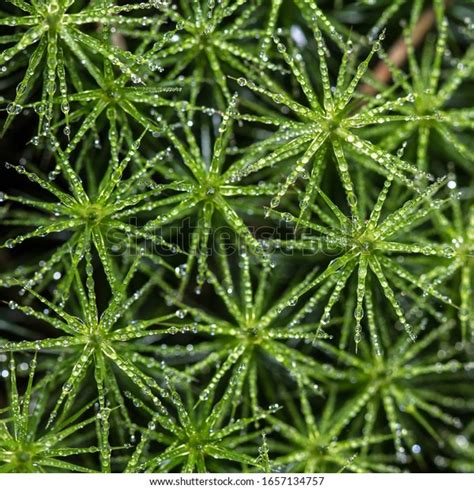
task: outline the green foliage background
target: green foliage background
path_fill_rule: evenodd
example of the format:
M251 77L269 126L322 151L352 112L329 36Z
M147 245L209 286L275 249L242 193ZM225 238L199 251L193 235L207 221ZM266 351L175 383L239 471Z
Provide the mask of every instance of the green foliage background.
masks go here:
M325 472L472 471L474 467L473 377L474 125L474 3L470 0L205 0L166 0L118 2L103 0L7 0L0 2L0 88L2 132L0 283L4 300L0 318L0 472L235 472Z

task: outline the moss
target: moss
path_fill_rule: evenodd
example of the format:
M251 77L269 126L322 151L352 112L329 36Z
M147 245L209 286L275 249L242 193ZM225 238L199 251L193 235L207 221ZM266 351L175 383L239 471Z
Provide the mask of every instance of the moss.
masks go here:
M0 8L0 100L4 109L0 150L9 162L0 178L2 295L0 357L0 471L209 472L464 471L472 467L473 354L473 200L474 58L471 2L434 0L381 2L292 0L150 1L56 0L52 2L4 2Z

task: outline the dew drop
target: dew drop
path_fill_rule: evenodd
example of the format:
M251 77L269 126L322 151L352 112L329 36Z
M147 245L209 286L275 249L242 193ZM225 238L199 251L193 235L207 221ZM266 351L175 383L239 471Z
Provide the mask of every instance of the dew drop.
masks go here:
M175 313L178 318L182 319L186 316L187 312L187 311L180 309L181 310L177 310L176 313Z
M417 454L421 453L421 446L418 444L414 444L411 448L412 453Z
M7 107L7 113L10 115L16 115L20 114L22 110L22 106L18 104L14 103L10 103Z
M455 180L452 180L448 181L447 185L449 189L455 189L457 186L457 182Z

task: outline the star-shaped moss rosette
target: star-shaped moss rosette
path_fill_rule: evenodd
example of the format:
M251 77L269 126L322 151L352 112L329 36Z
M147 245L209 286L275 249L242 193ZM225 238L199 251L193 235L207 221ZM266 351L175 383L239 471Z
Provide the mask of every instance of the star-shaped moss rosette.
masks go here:
M117 430L131 429L131 422L125 405L120 380L125 378L143 394L149 397L159 406L160 401L157 395L164 391L155 378L167 373L175 379L188 379L156 359L149 347L149 343L154 341L160 335L167 333L168 328L176 329L176 324L179 320L174 312L150 319L138 320L125 320L126 315L133 306L152 286L151 279L129 296L126 291L136 271L141 257L137 258L102 313L98 310L92 262L90 252L86 248L85 255L85 281L81 276L80 268L75 267L73 288L75 293L65 307L57 306L32 290L28 291L48 309L39 310L10 301L9 307L50 326L58 335L52 338L28 341L1 342L0 352L47 351L68 353L57 366L65 380L54 408L50 412L50 424L54 421L63 405L62 417L70 412L91 367L99 398L101 410L108 406L107 399L119 407L119 412L125 423L119 424ZM77 300L77 313L72 307Z
M115 68L120 70L130 78L139 82L141 78L142 66L134 72L129 66L139 66L138 59L130 52L119 48L104 40L112 27L115 32L120 31L120 25L126 25L137 29L152 25L155 21L153 15L133 15L153 8L153 2L144 2L122 5L115 5L102 1L89 3L84 7L82 3L76 0L41 0L30 2L9 0L10 4L16 8L16 14L10 15L5 11L0 20L1 28L13 30L0 36L1 44L7 46L0 55L0 64L7 69L2 71L2 76L23 74L15 96L7 108L8 116L4 130L9 126L15 116L21 112L23 104L35 102L35 108L39 116L38 133L48 135L51 128L56 98L61 99L61 110L67 121L70 109L68 98L69 87L73 86L76 91L81 91L83 86L81 79L86 74L94 79L97 73L96 58L100 61L106 60ZM34 97L34 87L38 78L42 78L41 93L39 99ZM103 32L86 32L87 25L104 25Z
M208 398L196 402L192 393L188 389L184 401L169 381L168 384L169 394L167 398L168 410L158 411L135 398L134 404L143 410L150 418L147 428L142 429L142 437L127 465L126 472L173 472L178 470L182 472L198 472L202 473L218 471L219 466L229 472L246 468L263 468L264 460L257 453L253 442L261 436L264 430L255 430L255 424L277 410L278 406L269 406L267 410L261 409L257 415L250 417L242 417L231 415L230 406L234 404L244 373L236 370L232 375L222 395L218 394L215 386L211 387ZM149 447L154 443L156 448ZM169 413L174 413L172 418Z
M226 152L230 142L232 128L236 110L237 98L234 96L218 127L213 129L217 132L212 149L208 137L203 135L198 144L182 113L183 128L186 144L182 142L171 128L167 128L165 135L172 143L181 161L174 165L165 163L154 166L159 174L171 182L177 182L175 195L161 199L156 199L151 205L145 204L149 211L156 213L157 217L147 222L145 229L148 233L161 230L167 226L179 224L185 218L190 217L194 219L189 245L185 250L188 254L180 289L181 294L190 280L193 266L197 261L197 292L199 293L205 279L211 238L219 239L219 233L212 230L226 229L237 236L250 250L262 256L264 251L242 216L254 209L258 212L262 205L261 198L272 195L277 187L270 182L255 182L250 179L244 182L228 176L228 169L238 166L243 159L247 158L246 154L236 161L227 157Z
M197 336L194 347L188 354L186 374L199 378L208 372L212 372L212 379L200 395L201 401L206 401L214 389L225 383L229 373L241 372L241 382L236 388L236 394L232 401L235 410L241 401L247 410L255 415L259 410L258 404L260 395L270 404L278 400L277 393L271 388L277 375L281 382L290 382L297 374L309 389L319 392L319 381L324 382L327 369L333 370L331 365L319 363L311 346L318 327L312 318L313 308L311 302L305 303L298 309L285 310L285 306L314 279L316 272L309 272L303 281L295 280L285 288L281 287L280 280L288 280L279 276L268 264L261 267L251 266L250 257L244 248L238 256L240 265L238 274L233 274L229 252L223 249L218 252L220 273L208 272L207 281L212 287L214 296L212 304L223 311L212 310L190 301L177 301L174 289L160 279L158 284L165 290L167 299L195 321L194 332ZM174 333L187 333L181 327ZM183 358L177 358L177 362L183 362Z
M407 336L394 340L392 334L386 334L383 343L374 348L363 345L358 356L340 350L328 342L316 341L316 346L338 362L340 371L337 382L346 390L352 390L353 396L347 401L337 422L332 423L332 430L337 430L352 423L362 427L364 437L370 438L388 423L399 462L406 463L409 458L409 450L421 467L426 465L423 441L443 447L445 442L440 434L440 426L446 426L456 433L462 428L462 422L457 413L472 409L472 385L463 374L474 369L473 361L463 361L458 347L446 341L455 325L455 321L449 321L425 333L420 326L418 342L412 344ZM369 311L369 320L376 322L378 318ZM436 384L436 391L431 387Z
M29 171L22 165L7 165L46 191L45 200L28 198L21 195L1 194L1 201L18 204L25 207L19 210L15 206L8 210L2 224L10 226L33 227L32 231L12 237L3 242L2 247L11 249L34 238L67 234L65 240L47 257L41 261L39 267L35 265L3 276L3 284L16 283L21 279L27 288L38 286L43 287L52 281L57 281L55 298L63 302L67 299L77 266L83 259L86 248L93 247L100 259L110 286L114 290L121 280L121 273L116 258L124 253L136 253L144 239L159 246L167 244L157 236L146 232L139 226L139 219L153 198L160 195L166 188L175 188L175 183L158 185L153 182L154 165L169 155L166 151L160 152L147 161L138 154L140 140L130 143L131 147L125 155L121 156L122 148L118 137L110 135L110 159L103 162L104 172L101 178L83 180L81 176L93 175L95 161L86 155L91 153L92 138L83 142L75 159L71 156L69 147L63 152L57 144L55 148L57 167L46 179L37 172ZM66 186L66 190L50 179L58 177L58 170ZM125 171L131 171L127 179Z
M96 415L84 419L92 405L77 409L69 418L45 428L44 421L48 414L48 406L51 400L50 396L54 394L54 374L48 374L39 381L34 382L36 367L36 355L29 364L22 362L30 372L24 394L20 395L17 384L15 360L11 358L9 371L5 370L10 378L10 385L8 403L5 407L0 406L0 473L79 472L95 472L88 467L79 465L72 460L85 454L99 453L99 448L95 446L84 447L84 439L82 432L96 421ZM104 458L104 468L107 468L107 460ZM77 442L78 446L74 447Z
M343 289L349 285L351 276L357 273L356 286L351 289L356 298L354 312L354 339L356 347L362 338L362 321L365 310L373 309L374 294L381 292L383 297L410 338L415 339L412 325L407 321L406 313L397 298L392 283L399 289L410 291L413 287L452 307L454 303L452 299L438 291L432 282L421 280L416 271L418 267L412 268L408 264L401 264L396 257L403 256L409 257L431 256L440 259L453 257L455 252L453 246L421 239L416 243L409 234L440 207L445 201L434 199L434 195L444 183L444 179L432 184L423 194L406 201L395 210L382 218L383 207L392 182L390 177L385 183L367 219L357 207L356 213L348 216L320 189L316 188L319 198L310 208L314 219L302 219L289 213L271 212L275 215L306 230L304 234L292 240L275 240L269 241L274 247L295 250L307 250L314 254L336 256L327 267L308 282L288 303L288 307L294 305L307 292L312 291L314 306L329 294L320 319L318 331L326 328L329 324L333 308L340 299ZM379 342L377 329L369 327L370 341L376 346ZM423 300L415 295L413 299L422 309L426 309Z
M255 144L253 148L254 159L245 161L227 171L229 177L241 177L277 165L284 169L283 173L286 177L270 203L270 208L277 208L290 187L294 186L298 179L307 179L301 203L301 213L305 212L330 160L334 163L351 209L355 211L357 203L352 174L360 166L394 178L408 187L417 190L424 187L426 181L430 176L363 136L362 128L372 126L380 127L391 122L399 124L409 121L428 118L414 114L404 115L399 112L404 106L410 106L414 99L411 94L394 100L385 93L366 101L356 90L361 80L367 73L370 60L379 49L382 36L375 42L366 58L353 71L352 66L355 62L352 41L347 42L335 85L333 85L326 60L327 50L320 30L315 26L314 31L319 63L319 84L313 84L302 56L297 52L288 52L286 46L275 37L276 48L281 52L306 100L302 102L266 76L267 88L245 78L238 79L239 84L248 87L252 92L263 95L278 106L288 108L283 112L261 116L244 114L239 116L244 120L277 126L277 132L266 140ZM324 96L318 95L320 87Z
M443 1L434 1L438 35L435 42L429 39L425 42L420 60L418 61L412 38L419 14L420 2L414 3L410 22L404 30L404 37L408 52L408 74L395 67L385 55L395 83L400 86L405 94L413 98L413 105L400 108L400 112L406 116L415 115L413 119L409 119L395 126L387 125L388 136L379 144L389 151L393 151L402 146L416 142L413 146L414 159L419 170L434 172L436 159L430 158L429 148L441 137L440 151L447 151L447 157L452 158L465 170L472 174L473 162L473 149L468 141L474 127L474 114L470 107L461 107L455 95L465 81L472 78L474 71L474 48L468 48L462 58L457 60L452 68L442 69L444 60L448 57L448 22ZM447 171L444 167L442 174Z
M130 82L127 74L116 75L111 65L101 73L99 69L94 69L94 76L97 87L82 90L67 96L67 101L70 106L70 112L66 122L79 124L69 147L71 150L81 143L87 133L91 132L96 136L102 126L109 127L109 137L112 145L118 146L117 137L119 130L133 134L135 127L139 128L140 132L147 129L157 132L160 128L160 120L166 107L172 110L180 107L181 103L170 99L171 95L178 93L186 83L185 79L166 82L154 82L152 86L138 86ZM68 124L62 131L68 136L72 133L71 129ZM33 143L39 142L39 138L34 138Z
M194 104L202 92L206 91L206 97L211 100L210 104L224 111L232 97L232 93L229 84L228 75L232 75L248 73L257 78L263 64L268 69L275 70L279 69L274 63L270 62L267 54L269 37L273 34L281 0L270 0L266 10L258 8L265 3L260 0L254 2L243 0L232 1L226 0L213 2L199 0L194 2L179 1L172 5L166 3L161 9L173 22L176 27L176 32L162 49L154 50L152 54L144 54L166 69L165 79L174 80L182 75L192 78L193 82L190 88L189 101ZM259 39L256 47L253 41Z
M0 116L0 154L19 171L0 169L0 281L4 305L0 311L0 471L159 472L423 471L470 471L473 399L472 322L472 174L473 30L472 0L379 0L144 0L11 0L0 2ZM26 375L34 351L37 356L36 374ZM17 372L15 395L10 378ZM18 366L7 364L12 354Z
M326 399L322 410L315 410L299 377L297 377L299 385L298 393L299 399L299 404L286 391L284 408L280 410L280 416L272 415L269 419L272 424L272 435L269 439L269 449L273 455L273 466L283 468L284 472L311 473L342 472L398 472L397 467L393 465L394 460L380 454L368 454L366 450L389 440L391 435L381 435L377 434L366 436L343 435L344 426L340 421L346 413L336 408L336 392L333 388Z
M446 213L438 213L434 215L435 226L445 242L451 243L454 253L449 263L437 266L420 277L420 283L434 283L439 287L443 284L453 282L457 293L456 301L459 305L458 318L461 325L462 338L469 341L474 338L474 317L472 313L474 309L474 276L474 207L470 205L463 205L463 201L459 200L456 195L451 201ZM456 180L452 179L447 182L454 192L457 185Z

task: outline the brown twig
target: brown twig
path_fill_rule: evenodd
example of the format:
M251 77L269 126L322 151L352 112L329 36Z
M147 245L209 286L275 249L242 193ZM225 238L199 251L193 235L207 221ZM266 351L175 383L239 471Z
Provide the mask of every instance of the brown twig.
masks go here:
M127 43L124 36L121 33L115 32L111 34L111 41L112 45L121 49L125 51L128 49L127 44Z
M436 16L433 8L428 8L423 12L414 28L412 35L412 42L414 47L420 45L428 33L436 23ZM392 45L387 54L389 59L394 66L401 67L407 59L408 53L407 45L403 36L400 36L396 42ZM380 60L373 71L373 75L374 79L383 84L388 84L392 78L392 74L389 67L385 61ZM368 84L361 86L361 91L366 94L373 95L379 92L377 88ZM453 0L445 0L446 7L450 6Z

